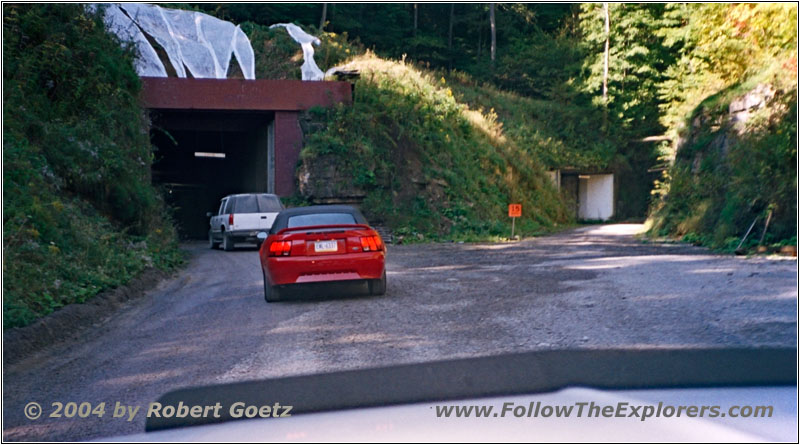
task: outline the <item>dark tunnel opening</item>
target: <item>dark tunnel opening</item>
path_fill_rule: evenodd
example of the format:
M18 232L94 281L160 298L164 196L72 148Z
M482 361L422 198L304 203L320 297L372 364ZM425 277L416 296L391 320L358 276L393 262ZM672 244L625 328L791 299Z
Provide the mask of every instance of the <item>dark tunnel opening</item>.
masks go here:
M154 147L154 159L152 169L153 183L159 186L170 209L179 234L182 239L206 239L208 235L208 212L216 213L221 199L230 193L270 192L269 175L269 159L273 142L271 127L274 117L272 112L241 112L165 111L151 111L151 141Z

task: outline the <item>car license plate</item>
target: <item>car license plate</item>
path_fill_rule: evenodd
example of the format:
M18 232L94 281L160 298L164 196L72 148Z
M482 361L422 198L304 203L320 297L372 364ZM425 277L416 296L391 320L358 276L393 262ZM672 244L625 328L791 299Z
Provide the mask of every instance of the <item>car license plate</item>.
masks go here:
M336 240L331 240L327 241L315 241L315 252L334 252L338 250L338 244Z

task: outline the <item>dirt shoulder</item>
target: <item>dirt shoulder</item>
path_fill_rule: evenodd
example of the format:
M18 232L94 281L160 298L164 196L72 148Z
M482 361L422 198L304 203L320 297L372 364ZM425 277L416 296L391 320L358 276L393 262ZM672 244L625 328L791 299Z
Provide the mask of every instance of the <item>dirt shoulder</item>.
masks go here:
M44 348L56 345L60 342L77 339L85 329L103 323L123 305L130 300L140 297L153 288L164 279L178 272L175 271L166 272L159 269L151 268L146 270L126 285L101 293L84 303L68 305L25 327L9 329L3 332L3 365L8 366Z

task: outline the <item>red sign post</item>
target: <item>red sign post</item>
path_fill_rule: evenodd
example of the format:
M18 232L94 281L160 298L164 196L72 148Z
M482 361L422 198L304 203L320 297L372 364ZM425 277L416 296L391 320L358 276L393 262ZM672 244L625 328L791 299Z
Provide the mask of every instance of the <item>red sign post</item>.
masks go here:
M517 217L521 217L522 211L522 204L509 204L508 209L508 213L512 220L511 238L514 239L515 220Z

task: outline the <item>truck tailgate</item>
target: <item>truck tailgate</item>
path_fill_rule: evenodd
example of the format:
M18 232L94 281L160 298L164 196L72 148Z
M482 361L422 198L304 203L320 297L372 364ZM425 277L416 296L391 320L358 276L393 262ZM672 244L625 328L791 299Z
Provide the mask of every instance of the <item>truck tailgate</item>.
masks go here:
M244 230L261 230L265 231L270 229L278 213L238 213L234 215L234 224L228 229L237 231Z

